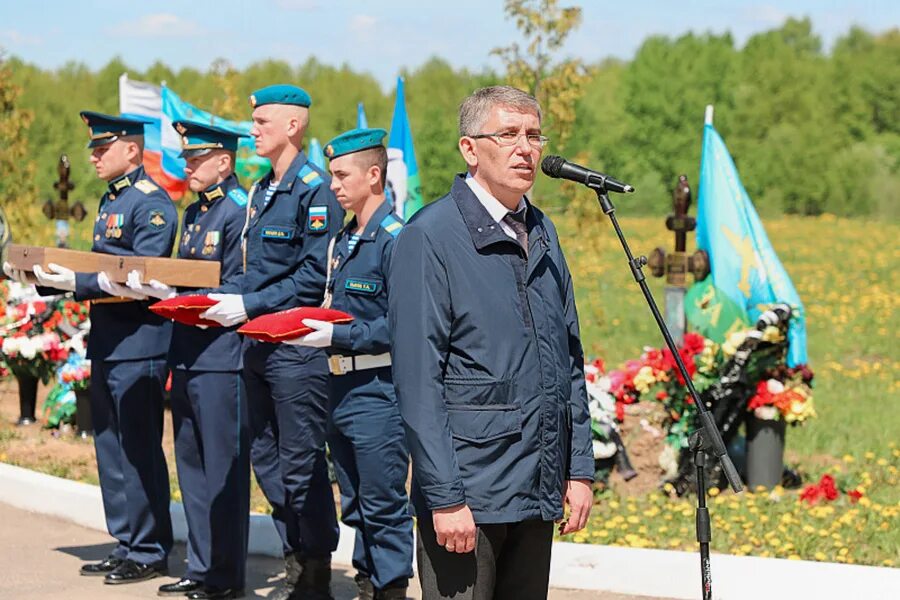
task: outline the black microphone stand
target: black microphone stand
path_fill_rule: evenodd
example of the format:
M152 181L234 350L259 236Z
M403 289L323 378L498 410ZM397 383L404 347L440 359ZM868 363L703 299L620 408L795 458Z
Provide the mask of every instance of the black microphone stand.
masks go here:
M602 211L609 217L628 260L631 271L643 294L669 349L672 353L685 385L698 410L701 427L689 436L689 445L697 472L697 491L698 505L696 513L696 536L699 543L703 600L712 600L712 582L709 549L711 538L711 527L708 509L706 503L705 467L707 458L706 451L711 449L720 462L727 480L736 494L744 489L741 480L732 462L727 454L726 448L712 414L706 407L695 388L671 335L648 286L642 268L648 263L645 256L634 258L615 215L615 208L609 198L604 179L598 183L593 182L585 184L596 192Z

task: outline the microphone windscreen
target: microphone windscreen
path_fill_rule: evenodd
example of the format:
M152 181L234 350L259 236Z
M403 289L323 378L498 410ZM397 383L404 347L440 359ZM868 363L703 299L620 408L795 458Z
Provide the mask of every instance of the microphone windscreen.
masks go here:
M549 155L542 160L541 167L542 170L545 175L555 178L559 176L561 168L566 160L559 156Z

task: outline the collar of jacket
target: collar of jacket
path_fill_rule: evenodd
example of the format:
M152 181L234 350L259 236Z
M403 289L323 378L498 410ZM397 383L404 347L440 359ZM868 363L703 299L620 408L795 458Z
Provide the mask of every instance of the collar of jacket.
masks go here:
M491 216L465 181L465 174L458 174L454 180L451 190L451 195L455 201L476 247L480 250L492 244L499 243L517 243L508 236ZM543 240L545 233L539 221L535 211L526 196L525 201L527 209L526 215L529 237L529 253L538 240Z
M376 210L371 216L362 233L361 233L359 241L372 241L375 239L382 222L387 215L391 213L392 207L386 199ZM345 235L352 235L352 231L355 229L357 220L355 214L342 231L341 238Z
M233 188L236 182L236 176L232 173L219 184L215 184L203 191L199 193L200 199L206 203L211 203L218 199L222 198L227 195L229 191Z
M141 166L133 170L108 182L108 193L114 196L119 195L126 188L143 178L144 174L144 168Z
M302 149L293 160L278 185L275 191L290 191L295 183L298 174L301 168L306 164L308 160ZM263 179L258 186L258 189L266 190L274 175L274 170L271 170Z

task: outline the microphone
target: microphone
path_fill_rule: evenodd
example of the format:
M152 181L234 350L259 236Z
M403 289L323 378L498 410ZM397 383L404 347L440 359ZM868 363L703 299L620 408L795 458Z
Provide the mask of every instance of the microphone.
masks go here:
M568 161L562 157L550 155L543 159L541 166L543 173L549 177L566 179L592 187L601 187L609 192L624 193L634 192L634 188L630 185L617 180L609 176Z

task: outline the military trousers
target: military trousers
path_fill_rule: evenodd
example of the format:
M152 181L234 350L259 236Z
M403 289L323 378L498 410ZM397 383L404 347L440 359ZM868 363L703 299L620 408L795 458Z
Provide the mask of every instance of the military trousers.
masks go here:
M246 394L241 372L208 372L177 369L173 371L171 398L177 472L188 529L186 578L203 582L210 587L244 589L249 525L249 431Z
M392 586L405 586L412 575L413 527L405 485L408 473L409 458L403 425L394 391L390 367L352 372L339 376L331 376L328 443L340 489L342 522L356 530L353 565L361 574L370 577L377 590Z
M95 446L100 485L108 531L119 542L112 554L117 558L130 559L143 564L165 564L173 543L169 506L170 492L167 466L161 443L163 430L163 399L167 369L164 357L130 361L92 361L90 396Z
M252 436L251 447L251 463L258 482L273 510L272 517L282 542L285 554L295 554L302 558L328 557L337 548L338 532L334 499L329 479L325 453L329 372L325 353L317 349L245 340L244 365L243 373L247 391Z

